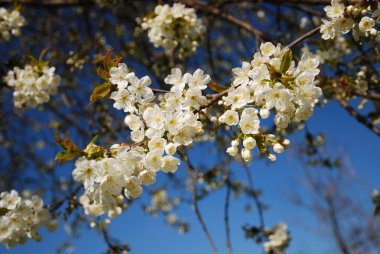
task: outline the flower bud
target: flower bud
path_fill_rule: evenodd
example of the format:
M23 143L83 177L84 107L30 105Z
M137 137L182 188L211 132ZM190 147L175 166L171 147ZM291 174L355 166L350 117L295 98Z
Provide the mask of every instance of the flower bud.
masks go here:
M238 147L240 143L239 142L236 138L235 141L234 139L231 143L231 146L236 147Z
M238 148L236 146L232 146L232 147L227 148L226 152L231 156L236 156L238 152Z
M260 109L260 115L262 119L267 119L269 117L270 113L271 112L267 109Z
M242 149L241 154L242 157L244 161L248 162L252 160L252 151L248 149Z
M243 146L247 149L252 149L256 147L256 141L253 137L250 137L246 138L243 142Z
M138 176L138 178L142 184L147 186L152 184L155 183L156 179L156 175L155 172L150 171L146 170L143 170Z
M268 157L269 160L273 162L275 162L277 158L276 155L272 154L269 154Z
M176 145L175 145L172 143L168 143L165 147L165 152L169 155L173 155L176 151Z
M284 148L281 144L277 143L273 146L273 150L277 153L282 153L284 150Z

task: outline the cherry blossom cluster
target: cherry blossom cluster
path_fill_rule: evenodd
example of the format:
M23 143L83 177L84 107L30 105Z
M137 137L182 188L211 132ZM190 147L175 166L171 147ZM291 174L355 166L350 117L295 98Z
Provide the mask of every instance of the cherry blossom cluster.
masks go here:
M226 152L235 157L238 153L238 147L243 139L243 148L241 151L242 158L246 161L252 160L252 149L259 145L259 149L261 153L267 153L269 159L273 161L276 159L275 155L268 152L264 146L268 145L273 147L273 149L276 153L280 153L290 144L288 140L279 141L273 134L265 135L260 131L260 118L265 119L269 117L271 110L274 112L274 122L278 129L286 129L290 123L305 121L312 115L315 104L322 93L321 89L316 86L315 76L319 74L318 68L319 63L318 59L309 54L304 54L299 62L297 66L292 59L290 49L281 47L281 45L274 46L272 43L268 42L260 46L260 52L255 53L254 57L251 63L243 62L242 67L233 69L234 77L231 88L229 88L227 95L223 97L221 102L227 109L218 119L219 123L227 124L237 133L236 138Z
M20 28L26 24L26 20L24 18L20 13L18 10L12 10L10 11L4 8L0 8L0 37L6 41L10 40L11 35L18 36L20 35Z
M96 216L109 211L110 218L122 212L124 198L137 198L142 192L142 185L149 185L155 182L157 172L174 173L178 168L180 161L175 155L178 146L187 146L193 143L194 137L203 133L203 127L198 112L207 101L202 92L210 81L209 75L205 75L202 70L198 69L193 74L187 73L183 75L180 69L173 69L171 74L164 81L171 86L171 90L164 94L163 98L159 101L149 86L151 82L150 78L146 76L140 79L130 72L125 64L121 63L116 67L112 67L109 72L110 76L109 81L117 88L110 96L115 102L113 106L126 112L125 123L131 131L131 138L134 144L130 145L112 145L110 153L103 152L100 158L92 159L85 156L76 161L76 166L73 172L74 179L83 182L85 189L85 197L81 197L81 202L84 206L87 213ZM91 148L85 150L97 150Z
M367 73L366 75L367 70L367 67L365 66L361 66L360 70L357 74L354 80L353 85L353 90L358 93L363 95L367 94L368 88L368 80L372 80L371 79L367 79Z
M174 3L172 7L166 4L156 6L153 14L145 17L141 26L144 30L148 30L148 34L149 40L153 43L155 47L163 47L171 55L176 48L176 54L181 58L191 55L195 52L202 38L205 31L205 27L200 19L197 18L194 8L188 8L184 5L180 3Z
M12 70L8 71L7 76L3 77L8 86L13 87L14 89L13 98L14 96L14 106L18 108L25 107L35 107L40 104L48 102L52 95L56 94L58 86L60 85L60 76L55 74L55 67L51 67L45 66L41 67L37 65L26 65L23 69L16 67Z
M271 232L268 237L268 241L264 244L264 251L268 253L281 254L285 253L285 249L289 246L291 239L291 238L288 231L287 230L287 225L283 223L280 223L272 228Z
M70 51L69 53L69 57L66 61L66 64L70 66L70 71L73 72L76 70L82 70L84 67L85 62L86 64L87 57L81 56L80 54L73 52L75 51Z
M42 239L38 232L39 228L43 226L47 227L49 231L54 231L58 225L56 220L53 220L51 214L48 209L44 208L43 201L39 196L32 196L31 198L21 197L17 191L13 190L10 192L2 192L0 195L0 243L4 244L7 248L11 248L19 244L24 244L29 239L33 239L39 241Z
M364 37L373 36L376 40L380 40L380 33L377 26L380 24L380 3L378 3L376 10L372 10L371 5L367 5L360 3L354 5L350 5L346 6L344 1L338 0L332 0L330 5L325 7L324 9L329 20L324 20L320 30L322 34L322 38L325 40L332 39L336 36L342 34L348 34L352 29L352 34L355 40L359 40L360 36L366 36Z

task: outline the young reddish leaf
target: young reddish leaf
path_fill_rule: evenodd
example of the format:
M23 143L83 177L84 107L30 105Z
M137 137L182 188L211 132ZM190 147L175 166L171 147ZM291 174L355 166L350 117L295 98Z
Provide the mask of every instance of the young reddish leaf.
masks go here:
M120 56L116 56L112 61L111 67L115 67L118 66L118 65L122 59L122 57Z
M101 67L99 67L97 71L97 75L103 79L107 81L108 81L109 77L109 73L108 73Z
M109 70L110 63L111 57L113 53L113 52L112 48L111 50L109 50L106 54L103 59L103 64L107 71Z
M58 134L55 133L54 135L56 143L60 145L63 149L67 150L71 150L80 151L82 150L74 144L69 138L67 138L64 140L60 138Z

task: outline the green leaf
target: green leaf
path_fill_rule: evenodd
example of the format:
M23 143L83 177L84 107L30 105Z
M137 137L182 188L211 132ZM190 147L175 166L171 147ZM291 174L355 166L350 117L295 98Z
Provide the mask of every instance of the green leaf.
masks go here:
M97 100L97 99L102 98L108 95L108 94L111 90L112 86L113 85L107 82L108 83L104 83L95 87L90 97L90 103L92 103Z
M284 55L281 62L280 69L280 73L284 74L285 73L286 73L290 66L292 61L292 51L289 49Z
M100 135L95 135L92 139L89 144L94 144L98 138L99 136Z
M41 63L43 58L46 53L48 49L47 47L45 48L41 51L41 52L39 56L39 60L37 60Z

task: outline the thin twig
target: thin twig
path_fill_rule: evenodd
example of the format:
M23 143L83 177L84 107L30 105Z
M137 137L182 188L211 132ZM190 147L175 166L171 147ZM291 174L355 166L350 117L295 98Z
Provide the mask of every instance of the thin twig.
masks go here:
M227 249L229 254L231 254L233 253L232 248L230 232L229 217L229 206L231 194L231 185L229 175L226 181L226 195L224 209L224 219L226 238L226 243Z
M71 193L63 198L57 202L52 206L49 209L50 212L53 212L57 210L63 205L65 201L70 199L72 198L81 190L82 186L83 185L78 185Z
M108 253L117 254L121 253L121 251L118 247L117 245L112 244L111 237L110 239L109 233L105 224L101 224L100 227L99 227L103 237L104 242L107 244L108 248L107 254Z
M225 95L228 93L229 89L228 89L224 90L224 91L217 94L211 94L206 96L209 98L208 103L204 105L200 108L202 109L207 108L211 106Z
M166 90L153 88L152 91L158 93L167 93L171 91Z
M254 27L249 23L242 20L226 12L222 12L219 8L215 8L207 4L200 1L188 0L181 0L181 2L191 7L201 11L208 14L221 18L251 33L257 37L263 38L264 39L268 41L274 41L275 43L275 40L260 30Z
M263 233L265 229L265 225L263 211L262 203L261 203L257 194L254 188L253 180L252 179L251 174L247 165L248 164L244 164L243 167L247 176L247 178L250 190L251 193L256 207L258 212L260 228Z
M331 4L331 0L288 0L285 2L290 3L302 4L309 5L327 5ZM264 2L273 3L282 3L285 1L283 0L264 0Z
M79 6L92 5L96 2L92 0L18 0L17 2L23 5L35 6L56 7L64 7ZM9 4L16 2L13 0L0 0L0 3L4 3Z
M380 101L380 94L378 93L370 93L364 94L357 92L356 93L355 91L351 93L354 94L354 95L369 99L371 99L375 100Z
M212 248L214 254L218 254L218 252L215 244L204 221L199 209L198 204L198 198L196 192L196 182L197 172L196 170L188 159L183 156L182 155L182 160L186 162L188 170L187 169L188 172L191 184L191 189L194 208L195 213L198 220L201 225L202 229L204 232Z
M341 106L352 116L359 122L365 126L370 130L376 134L378 136L380 136L380 129L378 128L364 116L360 114L352 107L348 104L348 102L340 98L336 98L336 99Z
M316 27L308 32L299 37L295 40L286 46L289 48L290 48L296 45L304 40L309 37L316 33L320 30L320 26Z

